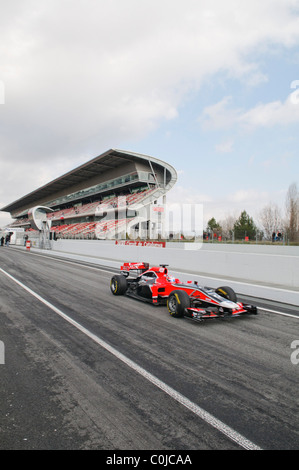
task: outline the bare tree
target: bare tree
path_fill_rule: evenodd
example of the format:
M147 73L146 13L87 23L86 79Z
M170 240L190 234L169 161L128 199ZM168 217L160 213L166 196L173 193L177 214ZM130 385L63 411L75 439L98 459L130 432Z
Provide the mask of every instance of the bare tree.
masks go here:
M296 182L289 186L286 198L286 228L289 240L289 241L294 242L299 242L299 195Z
M258 220L263 229L264 235L267 240L271 240L273 233L281 232L283 225L282 219L281 212L278 206L273 203L271 203L266 206L262 208L258 216Z
M231 215L227 215L226 218L219 222L222 228L222 236L227 239L231 239L234 227L234 224L237 218Z

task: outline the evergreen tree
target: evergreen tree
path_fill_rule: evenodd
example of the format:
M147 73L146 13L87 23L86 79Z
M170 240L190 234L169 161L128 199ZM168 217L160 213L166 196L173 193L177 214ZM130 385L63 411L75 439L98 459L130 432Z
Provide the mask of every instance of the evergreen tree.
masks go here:
M213 217L208 221L207 226L207 230L213 232L218 232L222 230L221 227L222 226L218 223L216 221L214 217Z
M255 239L257 232L257 228L252 218L248 215L246 211L244 210L236 221L234 225L235 240L236 239L243 239L247 236L250 240Z

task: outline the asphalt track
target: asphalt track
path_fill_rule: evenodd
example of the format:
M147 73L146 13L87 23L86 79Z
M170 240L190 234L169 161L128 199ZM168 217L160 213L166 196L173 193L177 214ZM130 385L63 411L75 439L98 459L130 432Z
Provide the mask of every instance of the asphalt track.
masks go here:
M263 306L258 315L235 319L198 323L188 319L175 319L170 317L165 307L156 307L125 297L115 297L110 293L109 284L113 269L45 256L13 248L0 247L0 340L5 350L4 363L0 364L0 449L21 450L33 449L54 450L182 450L283 450L298 449L299 437L298 397L299 365L290 358L299 358L291 344L299 344L299 317L297 309L290 306L269 305L255 299L256 304Z

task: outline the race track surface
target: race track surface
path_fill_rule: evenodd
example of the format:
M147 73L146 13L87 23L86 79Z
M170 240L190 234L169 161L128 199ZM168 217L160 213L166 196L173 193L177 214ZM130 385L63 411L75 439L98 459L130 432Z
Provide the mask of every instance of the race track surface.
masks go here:
M223 450L252 449L298 449L299 435L298 396L299 366L291 358L298 358L291 346L297 340L299 345L299 318L295 309L287 309L294 314L286 317L263 309L255 316L202 323L170 317L165 307L156 307L125 297L111 295L109 285L113 270L19 250L15 248L0 247L0 340L5 349L5 356L0 367L0 449L104 450Z

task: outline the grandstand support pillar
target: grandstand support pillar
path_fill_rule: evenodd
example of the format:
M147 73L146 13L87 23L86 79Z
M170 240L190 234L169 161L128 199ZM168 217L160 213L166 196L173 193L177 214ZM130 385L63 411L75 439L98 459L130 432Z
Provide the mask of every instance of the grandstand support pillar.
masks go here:
M43 229L39 231L40 235L40 248L46 250L51 250L52 248L50 240L50 233L49 229Z
M149 163L152 173L154 179L156 184L156 187L159 188L159 186L160 186L155 172L152 165L151 161L149 159Z

